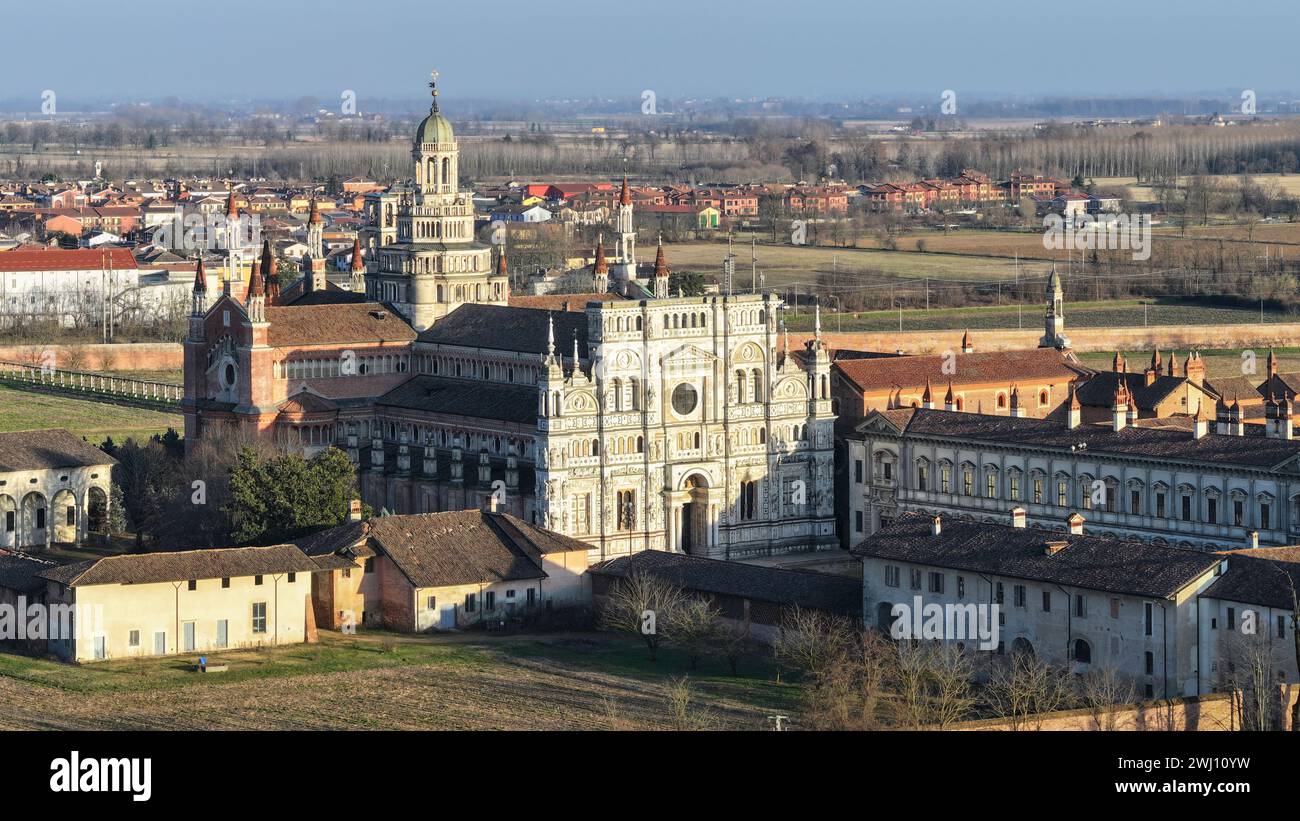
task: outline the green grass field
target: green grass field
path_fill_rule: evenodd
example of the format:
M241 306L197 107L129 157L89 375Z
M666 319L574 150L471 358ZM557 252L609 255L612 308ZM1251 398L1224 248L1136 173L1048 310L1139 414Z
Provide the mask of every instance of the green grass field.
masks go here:
M0 432L42 428L63 427L97 445L110 435L118 443L129 437L144 438L172 427L179 430L184 426L180 412L167 412L115 405L59 395L31 392L0 386Z
M696 718L706 727L764 730L770 712L796 713L803 686L777 682L771 663L755 657L733 677L717 661L707 659L693 672L678 651L662 650L657 661L649 661L644 645L635 637L597 633L496 636L476 633L431 637L366 633L349 636L324 632L320 644L224 653L218 658L231 666L225 674L197 674L190 669L196 655L113 661L78 666L0 653L0 728L177 729L661 729L672 726L663 687L669 677L689 674L695 691Z
M1260 312L1253 309L1209 306L1172 301L1150 302L1144 307L1141 300L1115 300L1115 301L1066 303L1065 312L1069 327L1170 326L1232 324L1251 324L1260 322ZM902 331L985 329L1034 329L1041 326L1043 308L1038 305L952 308L906 309L902 311ZM822 322L824 331L899 331L899 310L837 314L823 309ZM812 328L812 312L805 307L797 318L787 311L786 321L791 330L806 331ZM1279 311L1264 311L1264 322L1295 322L1300 317Z

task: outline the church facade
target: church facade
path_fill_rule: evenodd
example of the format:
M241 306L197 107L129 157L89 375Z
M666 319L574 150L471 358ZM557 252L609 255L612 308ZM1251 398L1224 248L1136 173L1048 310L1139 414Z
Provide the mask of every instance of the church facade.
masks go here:
M568 297L581 311L511 306L506 258L475 239L472 200L458 188L457 147L450 123L439 112L436 87L429 116L419 126L413 147L414 183L390 199L379 201L357 247L366 246L364 271L355 255L354 289L330 289L305 265L303 281L280 290L268 247L245 290L235 281L210 301L202 274L197 275L185 359L186 442L229 434L266 438L310 454L333 445L346 451L357 466L362 498L377 509L406 513L482 508L504 511L591 544L593 560L654 548L727 559L835 546L830 360L819 336L792 351L780 321L783 305L773 293L669 297L668 265L660 245L653 268L636 264L631 197L621 197L612 266L600 242L590 274L594 293Z

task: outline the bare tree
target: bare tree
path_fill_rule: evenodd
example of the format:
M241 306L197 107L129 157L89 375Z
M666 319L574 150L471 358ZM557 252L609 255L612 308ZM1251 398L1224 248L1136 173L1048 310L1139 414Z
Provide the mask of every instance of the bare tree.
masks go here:
M902 642L898 644L892 679L897 696L895 704L900 724L910 729L936 728L944 729L969 715L974 703L972 689L973 667L967 654L954 645L938 642Z
M719 611L710 600L697 596L687 596L668 610L665 619L665 626L668 640L674 644L681 647L686 654L691 669L695 669L706 651L714 642L720 631Z
M1117 729L1118 719L1116 707L1134 703L1136 696L1135 686L1131 680L1127 681L1121 679L1114 668L1109 665L1091 670L1079 680L1079 698L1090 712L1098 730L1113 731Z
M853 632L848 620L820 611L803 609L796 606L784 612L781 625L773 645L774 654L778 662L792 669L800 670L815 678L830 666L845 650L853 640Z
M984 692L984 697L993 713L1007 722L1012 730L1040 729L1044 715L1063 708L1073 700L1069 668L1052 666L1031 653L1014 653L1006 663L993 665Z
M714 729L718 723L716 715L706 708L698 706L694 687L688 676L669 677L664 687L667 710L673 729L688 731Z
M653 575L638 572L616 582L607 595L600 617L601 623L605 628L639 634L645 642L651 659L655 661L659 649L665 637L665 631L660 629L661 622L666 626L670 613L682 604L683 594L678 587Z

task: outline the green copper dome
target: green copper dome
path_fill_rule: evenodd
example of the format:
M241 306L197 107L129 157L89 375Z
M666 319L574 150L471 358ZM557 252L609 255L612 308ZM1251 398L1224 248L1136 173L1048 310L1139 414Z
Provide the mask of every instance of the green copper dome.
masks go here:
M442 115L438 111L434 110L421 122L416 131L415 141L417 145L427 143L450 143L454 141L453 129L449 121Z

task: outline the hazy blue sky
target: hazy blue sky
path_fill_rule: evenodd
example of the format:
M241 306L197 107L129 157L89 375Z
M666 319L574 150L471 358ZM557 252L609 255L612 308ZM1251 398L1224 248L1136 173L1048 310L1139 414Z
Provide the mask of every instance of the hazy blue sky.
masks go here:
M1134 0L1070 4L1045 0L742 0L461 0L225 0L200 4L187 0L62 0L57 18L40 2L6 2L2 8L8 69L0 79L0 99L38 97L42 89L55 89L63 99L180 97L191 99L333 96L352 88L360 97L418 98L430 67L439 68L444 94L510 99L593 95L636 97L652 88L662 97L715 95L855 98L955 90L975 95L1070 95L1173 94L1253 88L1260 94L1300 88L1300 60L1295 59L1300 13L1296 0Z

